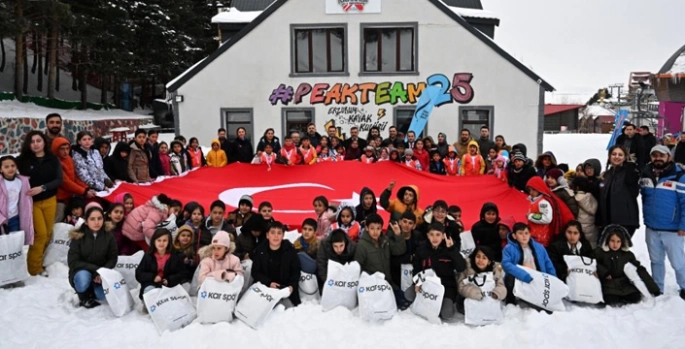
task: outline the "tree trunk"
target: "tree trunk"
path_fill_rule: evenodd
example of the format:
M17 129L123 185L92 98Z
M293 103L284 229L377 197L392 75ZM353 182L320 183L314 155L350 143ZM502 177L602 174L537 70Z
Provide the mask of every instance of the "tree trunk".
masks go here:
M87 64L81 64L79 71L79 87L81 91L81 106L83 110L87 109L87 97L88 99L87 90ZM86 62L88 59L88 47L81 45L81 57L83 62Z
M32 66L31 70L31 74L35 74L36 72L38 62L37 47L37 35L36 31L33 31L31 37L32 42L33 46L33 53L34 51Z
M47 92L48 98L55 98L55 90L59 90L56 86L58 85L58 51L57 49L59 45L58 41L59 35L59 23L57 19L57 14L54 10L53 17L51 23L50 35L48 40L49 54L48 86L48 90Z
M3 72L5 67L6 61L6 55L4 43L4 38L0 37L0 72Z
M107 76L103 74L104 75L101 75L101 86L100 102L103 106L107 104Z
M74 43L72 45L71 59L71 63L72 89L74 91L78 91L78 80L80 65L80 55L79 48L78 44Z
M117 75L115 75L113 86L113 102L115 107L120 108L121 108L121 103L120 90L121 88L119 79Z
M144 109L148 98L148 93L147 82L148 81L144 80L143 81L141 84L140 107Z
M40 33L37 36L38 39L35 44L34 51L34 57L38 56L37 77L37 90L43 92L43 47L42 49L43 43L43 37Z
M151 85L151 91L150 100L150 104L152 104L152 103L156 97L156 79L157 78L153 77Z
M23 84L23 92L24 94L28 94L28 92L29 70L27 69L28 65L28 47L26 37L24 37L23 44L23 59L24 67L23 71L24 75Z
M44 75L48 75L50 63L51 58L50 57L50 53L52 52L51 45L52 31L48 28L47 32L46 41L46 46L45 51L46 55L46 60L43 72Z
M21 99L23 97L24 75L24 71L25 67L23 58L24 54L23 50L24 46L24 34L22 29L17 34L15 38L15 43L16 47L15 54L15 77L14 92L17 99ZM24 16L23 15L23 4L21 0L17 2L15 8L15 15L17 20L22 20Z

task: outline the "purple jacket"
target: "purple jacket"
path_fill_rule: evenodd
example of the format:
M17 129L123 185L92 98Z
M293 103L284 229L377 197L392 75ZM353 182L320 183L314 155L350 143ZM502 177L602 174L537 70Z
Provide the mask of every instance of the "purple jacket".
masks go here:
M20 194L18 207L19 209L20 227L25 233L25 245L32 245L34 240L33 211L33 202L32 197L27 194L30 188L29 179L28 177L17 175L17 179L21 181L22 186ZM0 224L7 224L10 217L8 217L8 192L4 182L5 181L0 179Z

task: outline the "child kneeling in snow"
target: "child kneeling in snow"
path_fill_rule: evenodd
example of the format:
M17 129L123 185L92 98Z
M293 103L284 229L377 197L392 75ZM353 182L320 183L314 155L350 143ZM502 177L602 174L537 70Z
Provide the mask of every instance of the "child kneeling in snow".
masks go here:
M231 242L230 235L224 231L220 231L213 237L211 245L202 248L198 253L201 259L200 266L200 271L197 285L201 286L205 279L210 276L217 280L224 280L230 282L238 275L243 275L243 269L239 258L231 253L235 248L235 244Z
M413 260L413 274L416 275L431 268L440 279L445 289L443 301L440 312L440 317L446 320L452 318L455 314L455 304L457 296L457 285L455 276L455 272L460 273L466 269L466 263L461 255L452 238L446 234L444 225L438 222L432 222L427 235L429 243L421 245L417 250ZM407 289L404 294L409 301L413 301L420 290L420 286L414 286Z
M655 296L661 295L659 288L646 270L636 259L635 255L629 250L632 244L628 231L623 227L619 225L608 225L603 231L601 237L599 246L594 252L597 262L597 272L602 285L602 291L604 300L607 305L621 305L641 302L642 294L624 272L625 265L631 262L637 269L638 274L650 293Z
M317 264L316 260L319 247L319 241L316 236L317 222L311 218L306 218L302 224L301 235L293 244L294 249L298 253L298 257L300 261L300 265L303 272L311 274L315 274L317 269Z
M184 258L182 254L174 250L172 242L172 233L167 229L159 228L155 230L150 242L150 247L143 257L136 270L136 280L141 284L139 298L143 300L143 294L163 286L169 287L173 287L188 281L186 270L183 261ZM147 306L142 309L147 310Z
M521 223L516 223L509 237L509 242L504 248L503 253L502 266L506 274L504 281L507 291L507 295L506 300L507 304L515 304L516 300L513 294L513 290L516 279L529 284L533 279L530 274L516 265L518 265L545 273L556 277L556 271L545 249L542 245L531 238L530 230L527 224Z
M476 283L470 280L477 280L486 273L492 272L495 283L495 288L488 295L494 299L503 301L507 295L507 290L504 284L503 273L501 265L493 260L494 256L494 252L486 246L477 246L471 254L467 262L465 271L458 276L457 283L459 294L465 298L481 301L486 295Z

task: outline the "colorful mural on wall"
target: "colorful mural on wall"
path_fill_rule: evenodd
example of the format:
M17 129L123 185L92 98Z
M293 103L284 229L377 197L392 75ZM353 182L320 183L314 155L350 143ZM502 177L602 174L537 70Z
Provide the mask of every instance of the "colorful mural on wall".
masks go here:
M45 119L27 118L0 118L0 155L12 154L19 153L23 139L25 134L34 129L45 130ZM63 120L63 133L70 141L74 141L78 132L85 130L92 132L95 137L104 136L110 134L110 129L120 127L128 127L132 132L139 126L150 122L152 118L142 118L138 119L119 119L97 120Z

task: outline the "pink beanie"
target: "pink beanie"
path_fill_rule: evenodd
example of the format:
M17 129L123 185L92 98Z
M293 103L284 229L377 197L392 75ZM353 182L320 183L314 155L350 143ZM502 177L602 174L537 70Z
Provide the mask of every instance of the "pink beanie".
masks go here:
M102 210L103 209L101 205L98 203L94 201L89 203L85 206L85 210L83 211L87 212L90 208L95 207L96 207Z
M212 240L212 245L215 245L224 246L228 249L230 249L231 242L230 237L228 233L224 231L218 231Z

